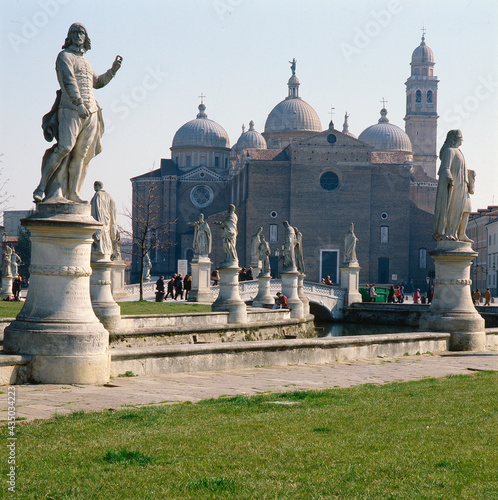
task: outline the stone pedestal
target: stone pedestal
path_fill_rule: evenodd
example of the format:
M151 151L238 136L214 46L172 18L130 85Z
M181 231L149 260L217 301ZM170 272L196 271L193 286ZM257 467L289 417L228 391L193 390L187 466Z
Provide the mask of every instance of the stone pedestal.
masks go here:
M347 307L354 303L358 302L362 302L362 297L359 291L359 278L360 266L356 263L352 263L350 264L343 264L340 268L340 279L341 287L346 289L344 300L344 306Z
M4 353L33 356L30 362L31 377L35 382L60 384L105 384L109 379L110 357L108 353L108 333L95 315L90 298L90 257L93 233L102 226L90 216L90 204L64 203L39 203L35 214L21 222L31 231L31 250L30 285L25 303L17 318L4 331Z
M310 308L309 301L304 291L304 279L306 275L304 274L299 274L298 279L298 295L300 299L303 304L303 315L305 316L309 314L310 312Z
M470 269L472 261L478 254L473 251L470 243L451 241L439 241L436 250L430 253L435 263L436 278L434 282L434 294L429 311L421 317L419 326L420 330L447 332L451 334L450 343L450 350L459 351L483 350L485 346L484 320L475 309L471 296L471 290Z
M110 260L91 261L92 274L90 278L90 295L93 309L96 315L104 326L109 331L115 331L119 329L121 314L119 305L114 300L111 289L111 276L113 264Z
M212 264L209 257L194 257L191 263L192 277L192 288L188 296L188 302L205 302L212 303L214 299L211 289L211 266Z
M270 291L270 284L271 276L268 272L267 274L261 274L257 277L258 283L258 292L257 296L253 299L253 307L257 307L272 306L275 304L275 300Z
M245 303L241 300L239 292L239 273L241 269L238 265L228 266L221 264L219 271L220 277L219 296L212 305L212 311L229 311L228 323L247 323L247 308Z
M304 318L304 305L298 294L298 284L300 273L297 271L284 271L280 272L282 284L282 293L287 297L290 310L290 314L291 318Z
M121 300L128 297L128 295L124 287L125 285L125 275L126 263L121 260L116 260L111 262L111 292L114 300Z
M12 288L13 280L14 280L13 276L5 276L7 277L2 277L2 285L0 294L0 298L3 300L12 300L14 296L13 295Z

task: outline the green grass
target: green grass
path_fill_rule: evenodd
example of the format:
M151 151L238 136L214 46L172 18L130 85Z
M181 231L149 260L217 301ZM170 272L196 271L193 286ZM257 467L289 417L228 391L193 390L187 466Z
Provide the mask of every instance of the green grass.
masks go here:
M203 304L183 302L174 303L166 302L133 301L132 301L127 302L118 302L121 309L121 314L124 315L159 314L171 314L186 313L207 312L211 312L211 305L207 304Z
M92 413L79 412L45 421L17 425L17 497L23 498L84 499L297 499L487 499L498 499L498 373L480 372L473 375L376 386L368 384L347 389L227 397L199 402ZM7 459L0 461L0 474L5 478ZM297 404L269 404L276 402L293 402Z
M7 301L0 300L0 318L15 318L21 310L22 307L25 302Z

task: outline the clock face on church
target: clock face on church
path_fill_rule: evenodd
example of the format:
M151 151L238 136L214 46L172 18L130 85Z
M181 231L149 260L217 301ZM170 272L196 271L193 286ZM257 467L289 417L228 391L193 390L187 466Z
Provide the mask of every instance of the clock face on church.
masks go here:
M338 188L339 184L339 179L337 175L333 172L325 172L320 178L320 185L324 190L328 191L332 191Z

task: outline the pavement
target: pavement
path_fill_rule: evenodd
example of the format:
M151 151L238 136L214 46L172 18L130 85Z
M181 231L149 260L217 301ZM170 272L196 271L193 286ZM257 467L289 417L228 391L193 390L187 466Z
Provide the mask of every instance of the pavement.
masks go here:
M438 378L458 374L470 374L485 370L498 371L498 348L478 352L446 352L433 355L427 354L416 356L390 357L315 365L298 365L278 367L265 367L214 372L180 373L154 376L118 377L105 386L60 385L25 385L15 386L16 408L16 417L24 420L47 419L57 414L65 414L80 410L89 411L117 410L127 408L136 408L154 404L171 404L187 401L196 402L200 400L231 395L251 395L272 392L348 387L367 383L384 384L389 382L418 380L429 377ZM8 387L3 385L0 389L0 421L7 421Z

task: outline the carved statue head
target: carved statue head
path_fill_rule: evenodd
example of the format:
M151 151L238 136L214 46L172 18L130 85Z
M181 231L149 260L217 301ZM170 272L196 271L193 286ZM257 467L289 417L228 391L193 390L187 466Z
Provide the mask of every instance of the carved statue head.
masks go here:
M234 213L235 211L235 206L232 204L230 204L227 209L228 213Z
M440 151L440 159L441 159L444 151L448 148L459 147L463 140L463 136L461 131L457 129L453 129L455 130L450 130L447 134L445 141Z
M91 49L91 42L87 31L85 27L82 23L73 23L70 27L62 49L66 49L73 44L72 38L71 34L75 31L85 31L85 40L83 46L86 52Z
M103 182L101 181L95 181L94 184L94 189L95 191L99 191L103 189Z

